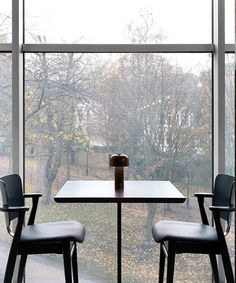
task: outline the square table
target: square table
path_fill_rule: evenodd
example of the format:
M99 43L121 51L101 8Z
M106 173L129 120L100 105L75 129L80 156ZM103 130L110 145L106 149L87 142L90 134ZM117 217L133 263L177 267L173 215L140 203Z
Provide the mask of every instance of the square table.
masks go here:
M121 252L122 248L121 243L121 204L124 203L183 203L186 199L170 181L124 181L124 191L115 191L114 181L88 181L67 181L54 198L56 202L61 203L107 203L117 203L117 273L118 283L121 283Z

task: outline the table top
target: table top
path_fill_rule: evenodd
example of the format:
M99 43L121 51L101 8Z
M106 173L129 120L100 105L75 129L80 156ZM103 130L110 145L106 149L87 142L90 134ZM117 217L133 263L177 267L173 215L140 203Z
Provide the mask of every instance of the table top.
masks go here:
M122 202L138 203L142 202L175 203L180 203L184 202L186 198L184 196L170 181L124 181L124 192L115 192L114 181L84 181L67 181L59 191L54 198L56 202L66 203L89 202L93 203L98 202Z

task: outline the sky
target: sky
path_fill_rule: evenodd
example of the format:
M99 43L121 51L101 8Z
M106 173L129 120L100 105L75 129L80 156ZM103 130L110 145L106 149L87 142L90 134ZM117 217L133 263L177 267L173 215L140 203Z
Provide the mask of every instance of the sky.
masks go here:
M127 28L127 25L132 22L140 23L141 15L145 9L153 15L155 27L157 31L162 31L167 37L166 43L207 43L211 42L211 0L121 0L117 1L111 0L88 0L84 1L74 0L42 0L38 1L34 0L26 0L26 26L42 33L46 34L47 40L53 43L72 43L77 40L81 40L81 35L83 43L129 43L124 32ZM234 0L226 0L226 38L228 42L234 40Z
M129 43L124 31L127 30L127 25L132 22L139 23L141 19L140 15L146 10L153 15L155 28L157 32L162 31L167 37L167 43L209 43L211 40L211 0L129 0L121 0L117 1L107 0L88 0L84 1L72 0L42 0L38 1L26 0L26 24L27 28L46 35L47 41L51 43L60 43L64 41L67 43L72 43L83 36L83 43Z
M136 24L141 24L141 19L140 14L143 14L145 10L152 14L154 21L154 30L157 32L163 32L166 37L165 43L211 43L211 0L121 0L117 1L111 0L35 0L25 0L26 16L26 27L30 32L46 36L47 43L73 43L77 41L81 43L130 43L127 34L127 25L132 22ZM234 0L226 0L226 43L234 43ZM9 14L11 10L11 0L0 0L0 11L4 13ZM31 39L29 36L25 38L29 43Z
M102 43L106 44L113 43L131 43L127 31L127 25L131 23L135 26L144 24L141 17L145 12L153 18L153 31L156 33L163 33L166 40L160 43L211 43L211 0L121 0L117 1L111 0L37 0L25 0L26 17L25 22L26 28L29 32L26 33L26 43L34 43L30 33L46 37L46 43ZM234 0L226 0L226 43L234 43ZM184 66L192 65L195 69L199 62L208 64L209 60L206 54L194 54L187 57L179 54L173 56L174 60L179 61ZM9 14L11 10L11 0L0 0L0 11L4 13ZM193 64L188 64L190 60ZM199 65L199 69L203 68Z

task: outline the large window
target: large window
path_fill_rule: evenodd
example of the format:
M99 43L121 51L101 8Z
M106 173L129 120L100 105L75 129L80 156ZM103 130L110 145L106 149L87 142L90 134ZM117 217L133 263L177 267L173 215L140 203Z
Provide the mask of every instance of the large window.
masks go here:
M26 184L28 190L36 190L44 192L43 202L49 213L43 213L46 219L50 216L58 220L62 217L55 205L47 206L53 201L53 197L67 179L113 179L113 170L108 169L108 155L112 152L123 152L128 153L131 165L126 171L126 179L145 180L172 180L188 197L188 205L176 208L164 207L154 207L151 214L147 211L150 205L144 204L142 206L130 205L125 210L123 221L124 231L124 282L142 282L141 277L150 282L151 271L156 270L156 262L146 258L147 249L152 249L153 256L156 252L150 234L152 221L166 216L189 220L198 220L199 216L193 200L193 192L203 190L211 191L212 162L211 115L212 102L211 83L211 56L207 54L108 54L51 54L40 53L26 55L25 94L26 144ZM82 212L75 207L73 211L66 214L69 219L76 216L85 221L90 236L82 250L89 249L80 259L95 269L99 276L111 277L114 282L116 278L115 266L116 250L115 233L106 233L116 222L115 207L111 213L106 204L96 218L89 211ZM141 231L140 240L133 236L133 230ZM129 265L136 267L132 273L129 272ZM91 256L99 249L98 258ZM108 227L102 223L107 218ZM96 206L90 211L97 211ZM139 222L134 216L139 216Z
M14 171L12 155L24 160L24 167L16 170L25 177L25 191L30 192L43 192L43 197L39 206L37 222L75 219L85 224L87 231L85 243L78 248L79 277L96 282L117 282L116 259L117 253L116 204L55 204L53 197L68 179L111 180L114 176L114 170L109 168L108 157L110 153L119 152L129 154L130 165L125 171L125 179L130 180L170 180L188 198L184 204L122 204L122 282L129 283L153 282L158 280L159 247L152 241L151 232L152 222L165 219L199 222L200 216L194 192L211 192L215 169L214 165L219 163L213 138L216 125L214 98L218 95L218 88L225 88L225 149L226 157L224 161L226 174L234 174L235 117L234 100L234 55L229 53L225 57L225 81L216 78L224 66L220 65L225 52L215 53L217 42L212 42L213 35L212 2L216 4L218 0L164 0L112 1L53 1L24 1L24 14L14 3L15 15L19 14L24 25L18 27L15 19L15 34L11 35L11 1L0 0L4 8L0 14L0 86L2 123L0 129L0 174L4 175ZM175 282L211 282L211 269L208 256L200 255L178 255L176 261ZM60 282L64 276L61 256L30 256L26 272L27 280L32 283L40 281ZM226 43L233 43L233 27L232 0L225 2L225 18ZM22 92L23 97L19 107L20 119L16 118L16 109L11 107L12 101L16 102ZM230 253L234 255L234 226L228 237ZM23 145L19 152L12 134ZM12 36L14 44L23 45L19 50L10 45ZM11 75L11 63L20 70ZM19 131L21 124L20 120L24 123L23 132ZM44 271L35 273L32 268ZM227 51L233 52L230 44ZM223 39L219 35L220 47ZM1 233L0 241L5 241ZM0 279L4 271L0 269Z

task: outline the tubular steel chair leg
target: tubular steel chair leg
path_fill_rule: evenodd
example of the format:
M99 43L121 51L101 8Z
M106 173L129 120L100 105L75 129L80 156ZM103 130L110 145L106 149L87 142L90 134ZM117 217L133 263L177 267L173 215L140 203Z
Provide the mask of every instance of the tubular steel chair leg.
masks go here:
M78 283L79 282L78 275L77 257L77 250L76 243L74 243L73 251L72 256L72 261L73 277L74 283Z
M175 248L174 243L170 242L169 241L168 251L167 268L167 283L171 283L173 282L174 274L175 255Z
M217 264L216 255L214 254L209 254L211 264L214 278L214 282L216 283L220 283L219 274Z
M161 242L160 249L160 255L159 270L159 283L163 283L164 277L165 260L165 254L163 248L164 248L162 243Z
M71 261L70 248L70 243L66 243L64 244L63 253L64 266L65 278L65 282L68 283L72 283L71 265Z

